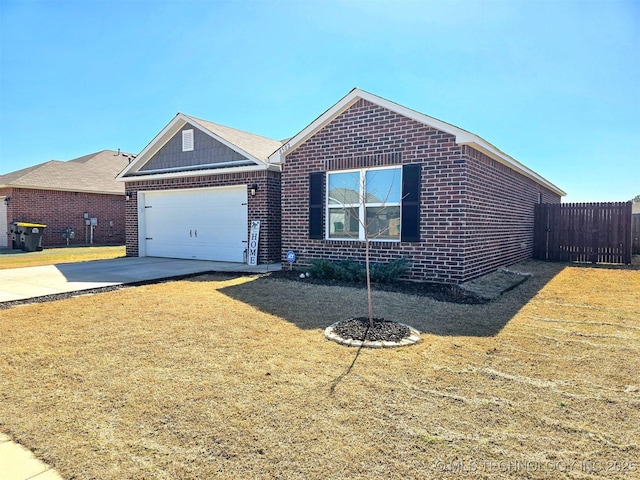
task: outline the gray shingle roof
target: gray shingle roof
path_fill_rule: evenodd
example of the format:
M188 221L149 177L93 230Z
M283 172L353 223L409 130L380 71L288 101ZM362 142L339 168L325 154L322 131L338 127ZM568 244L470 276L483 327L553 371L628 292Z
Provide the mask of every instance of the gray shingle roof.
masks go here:
M114 181L117 174L125 168L129 162L128 155L110 150L104 150L92 154L67 161L52 160L44 163L23 169L0 176L0 187L17 187L35 189L73 191L93 193L124 194L124 184Z
M238 147L259 160L266 161L268 157L282 146L282 142L247 132L193 117L188 115L183 115L193 122L198 124L205 129L215 134L229 143Z

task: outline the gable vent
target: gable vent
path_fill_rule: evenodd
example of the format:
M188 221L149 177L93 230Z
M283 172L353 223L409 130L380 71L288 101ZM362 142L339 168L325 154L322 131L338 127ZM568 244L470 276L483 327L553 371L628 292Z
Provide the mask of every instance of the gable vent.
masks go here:
M194 151L194 129L189 129L187 130L182 130L182 152L190 151Z

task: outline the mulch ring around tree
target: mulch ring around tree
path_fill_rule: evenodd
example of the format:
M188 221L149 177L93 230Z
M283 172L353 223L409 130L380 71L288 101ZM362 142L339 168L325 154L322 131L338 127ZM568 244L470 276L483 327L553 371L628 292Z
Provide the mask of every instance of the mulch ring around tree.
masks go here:
M378 318L373 318L373 327L371 327L368 317L357 317L335 323L325 329L325 336L328 339L347 346L374 348L396 347L410 345L417 343L420 338L420 333L412 327L396 322Z

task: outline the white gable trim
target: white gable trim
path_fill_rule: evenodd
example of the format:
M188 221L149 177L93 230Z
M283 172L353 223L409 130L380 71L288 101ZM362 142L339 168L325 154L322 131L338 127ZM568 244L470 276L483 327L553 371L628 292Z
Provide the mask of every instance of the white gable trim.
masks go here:
M263 161L246 152L241 148L231 143L220 137L203 126L194 119L182 113L178 113L172 120L140 153L116 178L117 181L126 181L127 178L150 178L145 175L133 175L137 172L186 125L190 125L240 154L257 165L265 168L267 164ZM174 173L168 171L165 175L157 174L164 177L173 176L178 176ZM220 171L224 169L216 169L216 171Z
M542 185L560 196L565 196L566 193L524 165L480 137L467 131L450 124L410 109L362 90L355 88L344 97L286 143L269 157L268 161L275 163L284 163L286 157L302 145L310 138L360 99L368 101L389 110L424 124L455 136L457 145L467 145L487 155L491 158L507 166Z

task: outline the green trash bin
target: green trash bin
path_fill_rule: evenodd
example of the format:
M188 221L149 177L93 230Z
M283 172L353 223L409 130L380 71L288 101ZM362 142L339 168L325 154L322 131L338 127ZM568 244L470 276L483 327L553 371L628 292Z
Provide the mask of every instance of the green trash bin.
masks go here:
M21 222L16 222L20 240L20 244L23 251L28 252L40 251L43 249L41 245L43 232L47 225Z
M21 249L20 236L19 230L18 227L17 222L12 222L10 225L10 231L12 244L12 248L15 249Z

